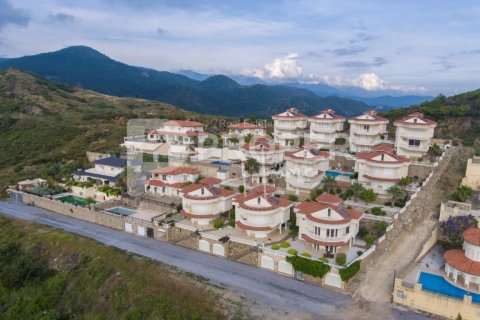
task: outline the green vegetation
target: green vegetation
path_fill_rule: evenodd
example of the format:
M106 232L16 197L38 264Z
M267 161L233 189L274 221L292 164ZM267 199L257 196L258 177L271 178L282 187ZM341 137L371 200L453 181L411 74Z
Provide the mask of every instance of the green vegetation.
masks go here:
M314 277L323 278L330 270L330 266L320 261L311 260L311 259L295 255L293 256L289 256L285 259L293 266L294 270L299 271Z
M8 219L0 217L0 303L2 310L0 318L5 320L28 319L47 319L51 320L72 319L221 319L230 318L230 305L221 298L222 293L214 291L202 283L147 259L141 258L114 248L101 245L94 241L42 226Z
M215 229L219 229L223 227L224 226L224 222L222 218L217 218L214 222L213 226Z
M294 202L298 201L298 197L297 195L289 194L288 196L287 194L287 199L293 202Z
M342 280L342 281L347 282L353 277L355 276L360 269L360 261L356 261L349 266L341 269L339 271L340 276Z
M335 141L335 145L344 145L346 143L346 139L344 138L336 138Z
M387 214L386 213L381 207L375 207L371 209L372 214L379 216L383 216Z
M110 186L101 186L97 188L97 190L104 193L108 196L120 196L121 194L121 190L118 189Z
M244 185L240 185L238 188L238 190L241 194L242 193L246 190L245 189Z
M305 252L301 253L301 256L308 257L306 258L310 258L313 256L308 252Z
M92 187L96 185L96 180L90 179L86 180L88 181L81 181L71 180L67 182L66 181L66 186L70 186L68 187L74 186L84 188L88 188Z
M254 158L247 158L246 162L245 160L244 168L247 173L251 176L255 173L258 173L260 169L260 163Z
M377 197L378 199L378 194L372 189L365 189L360 195L360 199L364 200L366 203L370 203L376 201Z
M377 232L377 236L379 237L383 236L386 232L386 228L388 227L388 223L384 221L376 221L373 226L374 230Z
M87 167L85 151L106 152L117 156L125 150L118 147L127 133L126 128L128 120L136 118L155 118L188 119L207 122L212 116L194 114L160 102L128 98L118 98L54 83L22 72L11 69L0 73L0 149L9 151L0 153L0 190L4 190L6 186L22 179L41 177L45 179L51 178L57 181L62 178L69 179L74 169Z
M387 189L387 193L391 195L391 207L394 207L398 199L404 199L407 195L406 191L404 189L401 185L397 184L396 184Z
M282 242L280 245L281 248L288 248L292 245L288 242Z
M332 189L336 187L336 181L334 177L329 176L325 176L322 181L324 186L324 188L327 193L332 193Z
M335 261L337 265L341 265L339 266L345 265L346 261L346 254L344 253L337 253L335 257Z
M473 189L468 186L462 185L457 188L457 189L449 198L450 200L460 202L465 202L471 200L473 196Z
M280 248L281 247L277 244L275 244L271 246L271 249L274 250L279 250Z
M394 109L383 115L392 121L408 115L413 112L422 112L426 117L439 122L435 132L436 136L451 140L461 139L464 145L473 146L478 149L480 145L480 90L476 90L449 97L445 97L444 95L440 95L432 101L425 102L419 105L408 108ZM394 127L390 125L389 129L391 133L394 133Z
M293 255L297 255L298 251L296 249L292 248L293 249L289 249L287 252L288 254Z

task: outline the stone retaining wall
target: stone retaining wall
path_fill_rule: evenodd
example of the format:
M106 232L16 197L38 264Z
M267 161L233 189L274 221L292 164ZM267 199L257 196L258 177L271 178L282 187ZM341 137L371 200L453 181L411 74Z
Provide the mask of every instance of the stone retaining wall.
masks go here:
M431 166L425 166L413 164L410 164L408 171L408 176L415 177L413 176L418 176L419 180L422 181L426 179L429 174L433 171L435 167Z
M124 222L122 217L114 214L110 214L103 211L91 210L91 209L73 205L54 200L25 193L23 193L23 201L25 204L32 205L48 210L79 219L95 223L101 225L120 230L124 230Z

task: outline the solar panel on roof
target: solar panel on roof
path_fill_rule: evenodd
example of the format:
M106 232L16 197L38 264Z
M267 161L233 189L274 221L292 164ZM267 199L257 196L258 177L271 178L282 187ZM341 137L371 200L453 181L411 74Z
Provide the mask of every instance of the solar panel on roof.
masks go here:
M340 207L340 212L346 217L350 216L350 212L344 208L342 207Z
M272 204L275 205L279 204L279 199L275 197L272 197L269 199Z
M220 193L220 189L217 187L213 187L209 190L215 195L216 195Z

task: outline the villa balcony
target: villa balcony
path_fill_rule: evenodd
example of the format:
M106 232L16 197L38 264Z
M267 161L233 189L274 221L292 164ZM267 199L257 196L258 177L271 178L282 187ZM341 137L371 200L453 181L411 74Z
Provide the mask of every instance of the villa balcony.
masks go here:
M355 130L355 129L351 131L356 135L367 136L379 136L385 134L385 132L374 130Z
M311 129L311 133L336 133L337 131L335 127L329 127L315 126L311 126L310 129Z
M353 139L352 138L351 143L358 145L367 146L374 146L383 143L387 142L386 141L381 139L372 140L362 139Z
M286 180L288 184L292 187L296 188L312 190L319 186L321 182L320 180L316 182L307 182L309 183L301 182L296 182L295 179L291 180L287 177Z
M301 135L295 133L277 132L276 134L275 132L275 137L279 139L299 139L299 138Z
M307 232L308 237L309 237L315 240L325 242L344 242L348 243L349 239L350 241L351 236L350 234L342 235L344 236L330 237L324 237L317 235L314 232L308 231Z
M400 142L397 147L406 150L420 152L427 152L429 148L429 144L422 144L418 146L413 145L409 145L409 144L404 142Z
M320 136L313 134L310 135L310 140L319 143L326 143L330 144L334 143L336 138L335 136L331 137L326 137Z

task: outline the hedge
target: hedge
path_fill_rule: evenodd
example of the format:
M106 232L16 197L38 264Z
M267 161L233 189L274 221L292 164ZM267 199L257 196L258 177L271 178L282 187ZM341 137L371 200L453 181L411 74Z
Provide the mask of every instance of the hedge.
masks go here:
M315 277L322 278L330 271L330 266L320 261L312 260L311 259L295 255L296 256L288 256L286 259L293 267L295 270Z
M342 281L347 282L354 276L356 275L356 274L360 269L360 261L356 261L349 266L339 270L340 278L341 276Z

